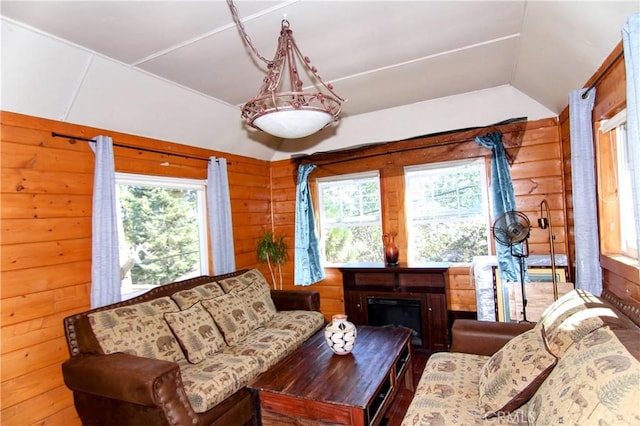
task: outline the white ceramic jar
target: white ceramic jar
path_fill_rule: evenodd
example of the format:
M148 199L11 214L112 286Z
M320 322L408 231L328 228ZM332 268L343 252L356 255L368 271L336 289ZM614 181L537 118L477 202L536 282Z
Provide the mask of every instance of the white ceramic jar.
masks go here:
M356 326L347 320L347 315L342 314L332 315L332 322L325 327L325 339L329 347L335 354L342 355L349 354L353 349L356 343L357 331Z

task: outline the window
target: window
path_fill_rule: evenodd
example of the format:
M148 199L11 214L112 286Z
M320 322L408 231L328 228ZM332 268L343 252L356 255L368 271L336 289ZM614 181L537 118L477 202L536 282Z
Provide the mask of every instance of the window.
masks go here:
M634 215L629 153L629 146L626 129L626 111L624 110L611 118L601 122L597 140L598 170L598 196L602 253L607 255L622 256L634 259L638 259L638 251Z
M475 255L487 255L489 251L489 223L485 165L483 159L405 167L405 199L408 229L408 262L446 261L451 262L471 262Z
M380 262L383 258L380 194L379 174L375 172L345 175L337 177L323 178L318 180L321 245L321 250L324 262L328 264L339 264L353 261L368 262Z
M133 297L137 292L145 291L152 287L208 273L208 260L206 227L205 181L158 177L116 173L116 182L119 211L118 223L120 247L120 258L123 298Z

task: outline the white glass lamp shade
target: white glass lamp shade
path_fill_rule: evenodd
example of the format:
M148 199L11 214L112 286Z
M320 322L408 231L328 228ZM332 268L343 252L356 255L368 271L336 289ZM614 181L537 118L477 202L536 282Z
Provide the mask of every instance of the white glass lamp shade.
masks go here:
M326 126L334 117L331 113L323 111L308 109L299 109L295 110L281 110L267 113L256 118L253 122L254 126L271 135L287 139L293 139L305 137L317 132Z

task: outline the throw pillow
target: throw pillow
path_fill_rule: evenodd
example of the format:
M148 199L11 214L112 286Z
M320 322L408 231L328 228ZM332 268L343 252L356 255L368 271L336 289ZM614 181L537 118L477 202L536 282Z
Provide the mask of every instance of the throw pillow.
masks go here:
M488 360L481 370L479 380L479 408L484 413L485 419L509 413L522 405L534 394L540 385L553 369L557 360L547 349L543 338L539 330L532 329L512 339Z
M229 278L222 280L218 281L218 282L226 294L233 290L240 289L244 288L247 284L239 278L239 276Z
M630 321L601 299L581 289L576 289L563 296L549 306L543 313L540 322L536 325L536 329L541 330L546 343L551 353L560 358L573 344L600 327L608 326L614 329L634 327Z
M143 303L123 306L93 313L88 315L92 329L104 353L109 354L117 352L123 352L138 356L178 362L176 361L186 360L178 343L163 317L164 312L179 311L178 306L168 297L163 297Z
M252 311L248 308L244 302L233 293L229 293L213 299L209 299L201 301L202 306L210 313L219 329L222 333L227 344L231 346L238 342L244 336L254 329L258 327L258 319Z
M272 299L270 289L267 283L257 280L242 289L232 291L237 297L244 301L247 306L255 315L258 319L258 325L261 326L267 323L273 319L277 311Z
M210 314L198 302L186 310L170 313L165 313L164 317L173 332L177 338L180 345L189 362L195 364L201 362L208 356L214 353L225 345L224 339L214 322Z
M249 285L257 282L264 285L268 288L271 288L263 275L259 270L254 268L254 269L247 271L244 273L234 277L219 281L223 289L227 293L237 289L241 289Z
M608 327L601 327L570 347L559 361L556 367L528 403L528 424L543 425L561 424L582 425L640 425L640 406L637 401L640 390L640 333L637 329L612 330Z
M211 282L190 289L178 291L171 296L181 309L186 309L190 307L200 300L215 298L224 294L224 292L220 286L220 285L215 282Z

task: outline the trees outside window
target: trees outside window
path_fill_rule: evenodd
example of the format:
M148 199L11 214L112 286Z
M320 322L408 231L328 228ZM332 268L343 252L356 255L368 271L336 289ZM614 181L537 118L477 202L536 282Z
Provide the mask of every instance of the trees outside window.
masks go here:
M440 163L428 165L405 167L405 197L408 237L408 258L410 262L444 261L451 262L471 262L474 256L489 254L489 228L488 201L484 161L480 160Z
M325 264L340 264L354 261L365 262L381 262L383 257L380 192L379 174L375 172L364 173L323 178L318 180L321 250Z
M205 185L202 181L123 174L117 174L116 181L119 210L119 221L120 259L123 296L156 286L208 273L205 198Z

